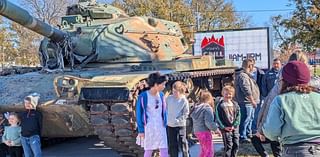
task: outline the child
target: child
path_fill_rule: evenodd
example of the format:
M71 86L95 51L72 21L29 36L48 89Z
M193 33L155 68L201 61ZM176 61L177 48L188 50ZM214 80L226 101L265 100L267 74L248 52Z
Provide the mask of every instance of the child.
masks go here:
M39 97L40 99L39 94L35 93L34 94L27 96L24 100L24 104L26 111L22 112L20 116L21 118L21 144L22 144L25 157L33 157L31 156L37 157L41 157L41 145L40 138L42 126L42 115L38 110L37 112L36 108L38 104Z
M219 101L216 107L216 112L215 112L218 124L220 129L222 133L224 145L224 157L236 157L237 155L238 150L239 146L239 134L240 112L240 108L237 103L237 102L233 101L233 98L235 94L235 90L232 86L228 85L224 87L223 86L222 93L223 99Z
M183 157L189 157L188 147L188 143L186 137L186 120L188 116L189 112L189 106L188 101L184 94L185 94L186 90L186 86L183 82L179 81L178 81L173 84L172 89L172 95L168 96L166 100L167 104L168 120L167 124L168 126L167 132L168 130L168 137L169 153L170 157L178 157L179 149L179 147L182 151Z
M21 128L18 124L19 122L18 115L15 113L11 113L9 116L9 122L10 126L5 127L4 134L2 137L2 142L6 144L8 147L10 157L22 157L21 137Z
M201 152L199 156L200 157L213 157L214 155L213 145L212 138L211 130L216 131L218 127L217 126L214 120L213 107L213 98L210 92L208 91L202 91L200 95L200 104L196 105L193 110L191 114L191 115L193 122L193 128L194 132L200 143L201 148Z
M151 157L154 150L159 149L160 153L160 157L168 157L168 148L166 127L167 125L167 111L164 93L162 92L165 88L165 85L168 80L167 76L161 74L157 72L158 73L153 73L149 75L148 80L148 84L150 89L143 92L139 95L136 105L136 115L138 127L138 138L143 139L143 146L145 151L144 153L144 157Z

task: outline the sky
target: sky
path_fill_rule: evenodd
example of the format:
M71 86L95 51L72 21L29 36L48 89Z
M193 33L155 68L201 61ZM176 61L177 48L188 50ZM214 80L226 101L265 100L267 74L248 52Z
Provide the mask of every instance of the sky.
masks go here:
M289 0L224 0L227 2L231 1L234 3L236 10L241 12L241 14L244 14L252 18L251 19L252 26L259 27L270 26L271 22L270 18L273 16L279 15L280 14L284 16L285 17L289 17L290 13L293 11L288 9L293 9L292 5L291 7L287 6L289 4ZM99 1L103 1L112 2L112 0L96 0ZM285 11L277 11L279 10L287 10ZM246 11L254 11L252 12L244 12ZM270 11L271 10L278 10L276 11ZM270 10L269 11L265 11L268 10Z
M235 5L236 11L240 11L240 13L246 14L246 15L251 17L251 21L253 26L258 26L256 27L265 26L270 26L271 22L270 18L273 16L281 14L282 15L286 17L288 17L292 11L288 9L293 9L292 5L291 7L286 6L289 4L289 0L226 0L229 1L233 1L234 5ZM286 11L266 11L268 10L288 10ZM246 11L253 11L251 12L244 12Z
M288 17L290 12L291 11L287 9L293 9L293 7L288 7L287 5L289 4L289 0L226 0L224 1L228 2L232 1L234 3L236 10L237 11L250 17L251 17L251 26L258 27L270 26L271 23L270 18L273 16L281 14L282 15L286 17ZM98 0L97 1L111 2L114 0ZM8 0L17 4L18 4L18 0ZM285 11L269 11L271 10L287 10Z

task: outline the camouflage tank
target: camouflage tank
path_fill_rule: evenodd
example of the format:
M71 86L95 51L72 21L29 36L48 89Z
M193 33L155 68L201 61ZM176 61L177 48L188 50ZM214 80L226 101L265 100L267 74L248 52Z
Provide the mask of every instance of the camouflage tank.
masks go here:
M107 4L98 4L91 0L81 0L76 4L68 7L66 16L62 17L60 28L55 28L31 16L28 12L6 0L0 0L0 14L45 37L41 43L40 50L41 65L45 71L62 71L54 80L54 87L57 95L57 99L41 104L40 109L44 116L42 137L70 137L96 135L110 147L124 155L138 156L144 151L134 143L137 135L137 128L135 120L135 102L139 93L147 88L146 79L152 72L159 72L170 77L167 85L166 94L170 93L170 87L174 81L179 80L186 82L188 89L188 97L191 102L195 102L201 89L208 89L215 95L219 95L223 84L232 81L235 66L225 59L215 59L215 56L193 56L187 53L188 45L178 24L173 22L151 17L130 17L121 10ZM1 111L17 111L22 109L22 105L6 105L1 107Z

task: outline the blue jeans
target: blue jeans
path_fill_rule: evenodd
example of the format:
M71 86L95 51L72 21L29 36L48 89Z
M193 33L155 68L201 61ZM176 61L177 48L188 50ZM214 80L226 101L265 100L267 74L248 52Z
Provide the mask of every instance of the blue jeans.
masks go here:
M254 116L255 109L253 108L252 104L241 104L239 105L240 107L241 117L239 131L240 135L240 139L247 139L248 137L248 135L252 135L252 123Z
M39 135L34 135L30 137L25 137L21 136L21 143L23 147L24 155L26 157L40 157L42 156L41 149L41 144Z
M254 115L252 123L252 134L255 134L257 131L257 122L259 113L261 108L262 102L256 105L258 106L255 108Z

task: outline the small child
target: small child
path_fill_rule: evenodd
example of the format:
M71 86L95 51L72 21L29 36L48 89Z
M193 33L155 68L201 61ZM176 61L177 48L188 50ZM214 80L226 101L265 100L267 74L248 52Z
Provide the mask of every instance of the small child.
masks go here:
M6 126L4 131L4 135L2 137L2 142L6 144L8 147L10 157L22 157L22 153L21 138L21 127L18 125L19 121L18 116L16 113L10 113L9 118L9 122L10 126Z
M21 143L23 147L24 155L26 157L41 157L41 143L40 138L42 126L42 116L41 112L37 111L36 109L40 95L36 93L33 94L26 97L25 96L24 103L25 111L21 113L20 118L21 116Z
M219 101L216 107L216 113L215 111L217 122L222 133L224 145L224 157L236 157L237 155L238 150L239 146L239 134L240 112L240 107L239 107L237 102L233 101L233 98L235 94L235 90L232 86L228 85L224 87L223 86L222 93L223 99Z
M213 157L214 155L212 136L211 131L218 131L218 128L214 120L213 107L213 98L210 92L208 91L202 91L200 95L200 104L197 104L194 108L191 114L191 115L193 122L193 128L194 132L200 143L201 148L201 152L199 156L200 157Z
M189 157L188 142L187 143L186 132L186 120L189 114L189 106L188 101L184 94L185 94L186 90L186 86L183 82L179 81L177 81L173 84L172 89L172 95L168 96L167 100L166 98L168 117L168 121L167 123L168 127L167 132L168 130L168 137L169 153L170 157L178 157L179 149L179 147L182 151L182 153L183 157Z

